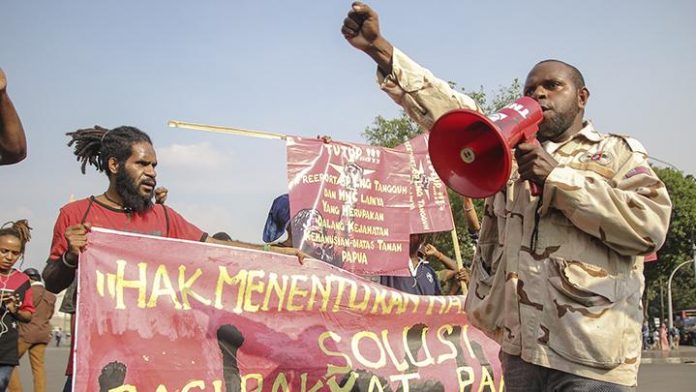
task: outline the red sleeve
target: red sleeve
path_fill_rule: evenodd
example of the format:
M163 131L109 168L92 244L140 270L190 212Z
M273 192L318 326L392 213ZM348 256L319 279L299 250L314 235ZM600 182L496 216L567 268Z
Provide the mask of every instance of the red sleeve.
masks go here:
M29 287L24 293L24 297L21 304L19 308L19 310L23 311L27 311L33 314L36 310L33 300L33 291L31 287ZM28 282L29 280L28 275L26 278Z
M49 260L59 260L62 256L67 250L67 242L64 235L66 229L69 225L69 221L66 215L62 209L61 209L54 226L52 241L50 251Z
M165 209L169 219L169 236L173 238L197 241L204 241L207 237L207 233L204 232L196 226L189 222L179 214L171 208Z

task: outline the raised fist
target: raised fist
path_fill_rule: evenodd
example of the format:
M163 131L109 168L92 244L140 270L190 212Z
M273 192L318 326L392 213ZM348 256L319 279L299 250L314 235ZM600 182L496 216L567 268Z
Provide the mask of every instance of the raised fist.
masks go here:
M4 91L6 88L7 84L6 77L4 72L0 67L0 92Z
M165 202L167 198L168 193L168 189L164 187L160 186L155 189L155 202L158 204L165 204Z
M368 6L360 2L354 2L350 11L344 21L341 31L343 35L350 44L356 48L364 51L370 48L380 36L378 14Z

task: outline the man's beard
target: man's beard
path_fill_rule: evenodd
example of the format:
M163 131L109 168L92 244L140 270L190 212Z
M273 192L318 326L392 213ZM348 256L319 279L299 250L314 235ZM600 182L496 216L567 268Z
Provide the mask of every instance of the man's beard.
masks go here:
M143 197L138 191L138 187L134 180L126 173L125 169L122 165L117 172L115 180L116 189L122 200L124 209L128 209L137 212L142 212L152 207L153 203L152 199L154 195L154 186L153 190L148 197Z
M562 113L554 112L555 116L545 120L540 124L538 134L542 140L552 140L562 134L571 127L580 109L576 109Z

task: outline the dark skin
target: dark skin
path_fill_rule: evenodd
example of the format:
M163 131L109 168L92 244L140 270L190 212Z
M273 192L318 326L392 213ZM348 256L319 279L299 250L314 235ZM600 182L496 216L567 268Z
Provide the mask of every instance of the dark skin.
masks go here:
M7 81L4 72L0 68L0 165L13 164L21 161L26 157L27 149L26 139L23 127L21 121L7 92Z
M448 279L455 275L457 280L467 283L469 279L469 273L467 269L463 268L458 268L457 262L444 254L437 249L434 245L430 244L426 244L423 248L423 253L427 256L431 256L436 258L445 265L446 268L452 272Z
M586 87L576 86L570 67L558 62L546 62L537 65L530 72L525 83L524 94L536 100L541 105L544 112L544 119L540 125L538 136L539 141L561 142L569 139L583 128L584 109L589 98L589 91ZM392 70L393 45L382 36L380 31L378 14L367 5L359 2L354 2L347 16L344 20L341 31L346 40L354 47L364 52L374 60L383 74L390 74ZM516 147L515 155L519 167L520 178L542 185L552 170L558 165L557 161L538 144L522 143Z
M22 255L22 243L20 239L12 235L4 235L0 237L0 273L8 275L12 272L12 268ZM33 314L25 310L20 310L22 302L18 294L16 294L9 296L3 296L3 301L6 308L17 319L24 322L29 322Z
M125 169L131 179L136 182L139 195L145 198L152 197L156 184L156 173L157 160L154 148L147 142L133 143L131 156L124 163ZM71 264L77 264L78 254L87 246L87 237L91 224L87 223L69 226L64 233L69 249L65 256L67 261ZM97 200L105 205L118 209L122 208L123 204L122 198L118 192L115 179L120 164L117 159L112 157L107 161L107 169L109 173L109 186L105 193L96 197Z
M109 175L109 186L105 193L95 198L102 204L118 209L123 209L123 199L119 193L116 184L116 176L121 164L125 165L125 170L129 177L135 184L139 195L144 198L153 198L156 193L156 173L157 160L156 153L152 145L146 142L133 143L130 157L123 164L115 158L109 158L107 162L107 168ZM92 226L89 222L68 226L63 234L69 247L64 256L67 263L77 266L78 262L78 255L88 247L87 236ZM73 281L75 274L75 268L70 268L62 262L48 262L43 274L47 290L56 293L66 288ZM218 240L212 237L207 237L205 242L250 249L263 250L262 246L233 240ZM270 247L272 251L283 254L297 256L301 264L306 254L292 248Z
M558 143L568 140L583 128L584 109L589 98L589 90L585 87L578 88L573 78L572 70L563 63L550 61L536 65L530 72L525 82L524 94L536 100L542 108L544 115L537 137L542 142L547 140ZM547 177L559 163L538 144L522 143L516 147L515 154L521 179L531 181L543 186Z

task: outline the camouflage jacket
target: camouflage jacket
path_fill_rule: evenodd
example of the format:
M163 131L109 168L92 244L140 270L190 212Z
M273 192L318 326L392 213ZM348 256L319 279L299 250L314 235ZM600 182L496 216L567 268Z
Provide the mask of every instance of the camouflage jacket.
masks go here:
M541 197L532 196L526 181L518 181L516 166L504 190L487 199L466 304L470 321L500 343L504 352L522 357L525 361L589 378L626 385L635 385L640 361L642 312L641 297L644 287L643 256L659 249L665 239L671 210L671 203L665 187L648 164L646 151L636 140L623 136L600 134L586 121L584 129L563 143L546 142L544 147L560 163L547 178ZM481 111L471 98L455 91L395 48L392 74L384 76L378 73L379 86L423 127L427 130L441 114L458 107Z

